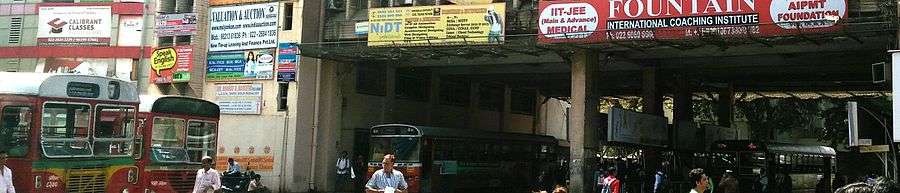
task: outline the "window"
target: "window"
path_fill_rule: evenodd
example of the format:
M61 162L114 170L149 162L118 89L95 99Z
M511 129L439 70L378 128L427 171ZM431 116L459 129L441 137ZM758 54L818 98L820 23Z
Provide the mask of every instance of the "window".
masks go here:
M177 13L189 13L193 12L193 10L194 0L178 0L174 2L177 3L175 8Z
M215 157L216 153L216 131L217 125L214 123L198 121L190 121L188 125L187 150L189 157L189 161L199 163L202 157L205 156Z
M292 30L293 18L293 3L285 3L283 9L284 10L283 17L282 30Z
M373 0L374 4L373 3L373 7L390 7L390 1L392 0Z
M175 39L174 36L167 36L163 37L158 37L157 42L157 46L160 47L166 47L173 46L174 44Z
M511 111L514 113L526 115L534 115L536 99L536 93L532 90L516 89L512 89L511 96Z
M157 3L159 3L158 10L161 13L175 13L176 11L176 0L161 0Z
M132 147L135 124L135 109L132 107L122 107L98 106L95 115L94 138L94 151L96 156L129 156L132 151Z
M175 39L175 45L191 45L191 36L176 36Z
M0 115L0 143L0 150L7 150L9 157L22 157L26 155L29 148L29 134L31 123L31 108L23 106L8 106L3 108L2 115Z
M396 98L401 99L405 99L419 101L428 101L430 82L430 72L424 69L418 68L398 68L396 75L396 85L395 90Z
M93 149L89 141L89 126L91 108L85 104L70 104L48 103L44 105L42 115L41 143L44 155L48 157L85 157L93 155Z
M419 142L419 138L413 137L379 137L371 139L371 155L370 160L382 160L385 153L394 153L397 159L397 162L418 162L419 160L420 147Z
M504 87L502 84L494 83L484 83L479 86L479 101L478 101L480 109L484 110L499 111L503 108L504 94Z
M187 161L187 153L185 149L186 131L185 127L186 121L182 119L159 117L153 119L151 143L151 160L163 162L183 162Z
M288 97L289 83L285 82L279 82L278 100L278 111L286 111L288 108Z
M382 96L386 95L386 70L384 65L378 64L362 64L357 66L357 73L356 88L358 93L363 94Z
M8 43L11 44L17 44L21 43L21 38L23 26L23 18L21 17L11 17L10 20L8 38Z
M447 80L441 80L440 83L440 104L443 105L464 106L468 106L470 97L470 85L467 81Z

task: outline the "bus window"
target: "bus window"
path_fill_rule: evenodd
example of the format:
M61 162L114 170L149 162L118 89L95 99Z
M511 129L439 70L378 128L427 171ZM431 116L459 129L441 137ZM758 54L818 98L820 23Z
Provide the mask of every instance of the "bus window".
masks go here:
M186 131L185 127L186 121L182 119L159 117L153 118L151 146L151 159L161 162L184 162L188 161L187 157L187 153L185 149Z
M131 147L134 133L134 121L135 111L133 107L120 107L98 106L95 115L94 138L95 136L94 149L95 155L100 156L130 156L133 147Z
M90 112L91 108L87 105L79 104L63 104L49 103L44 106L42 114L42 128L41 132L42 138L41 142L44 155L48 157L82 157L94 155L89 140L89 130Z
M31 107L15 106L8 106L3 108L2 115L0 115L0 141L5 142L0 144L0 150L7 150L9 157L22 157L26 155L30 143L28 138L29 134L31 119Z
M378 161L382 160L385 153L393 152L397 158L397 162L419 162L419 151L420 147L418 138L412 137L397 137L393 138L371 138L372 153L370 159L373 161Z
M215 151L216 147L216 131L217 125L214 123L198 121L192 121L189 122L188 129L187 148L190 161L199 163L204 155L205 156L215 157L216 153Z

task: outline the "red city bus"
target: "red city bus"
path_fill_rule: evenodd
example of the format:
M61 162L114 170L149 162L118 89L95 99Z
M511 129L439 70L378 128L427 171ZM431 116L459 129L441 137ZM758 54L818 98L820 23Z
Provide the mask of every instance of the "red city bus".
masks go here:
M8 165L13 172L13 183L19 192L46 193L63 193L138 192L137 177L138 173L132 156L135 131L135 118L138 101L135 83L106 77L66 74L12 73L0 72L0 150L6 150L9 156Z
M190 193L193 187L197 171L201 166L200 160L204 156L215 157L216 140L219 117L219 106L207 100L178 96L140 96L140 105L138 119L141 123L141 133L143 137L139 139L141 147L137 165L140 170L140 183L144 188L143 192L166 193Z

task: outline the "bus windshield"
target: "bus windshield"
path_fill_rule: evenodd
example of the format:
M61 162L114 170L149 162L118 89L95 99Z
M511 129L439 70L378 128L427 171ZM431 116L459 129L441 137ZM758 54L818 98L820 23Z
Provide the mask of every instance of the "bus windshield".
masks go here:
M415 137L372 137L371 140L372 153L369 161L382 161L383 157L386 153L394 153L397 159L396 162L419 162L419 151L420 149L419 138Z
M134 132L135 116L135 108L127 106L112 106L98 105L95 115L94 140L94 152L97 157L119 157L130 156L132 152L132 148Z
M44 155L51 158L58 157L88 157L93 155L93 150L92 145L89 140L89 128L91 107L86 104L72 104L46 103L43 108L41 126L41 145Z
M189 157L189 161L199 163L203 156L215 157L216 141L216 130L217 126L216 123L201 121L191 120L188 125L187 149Z
M186 131L185 127L187 122L183 119L181 119L162 117L153 118L151 146L151 158L156 161L165 162L184 162L188 161L187 157L187 153L185 149Z

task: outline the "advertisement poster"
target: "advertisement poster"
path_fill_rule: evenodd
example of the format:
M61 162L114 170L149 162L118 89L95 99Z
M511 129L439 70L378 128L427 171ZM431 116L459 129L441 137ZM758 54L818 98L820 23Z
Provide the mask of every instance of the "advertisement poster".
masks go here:
M278 3L267 3L263 4L256 4L236 6L220 7L211 7L209 17L209 52L255 49L266 48L273 48L277 47L278 13Z
M373 8L369 10L368 46L412 46L445 45L498 44L504 42L505 16L505 3L494 3L493 4L471 5L425 6L386 8Z
M39 8L37 40L39 45L109 45L111 37L112 21L111 6L45 6Z
M213 53L209 53L208 59L206 79L210 81L253 80L269 80L273 78L274 63L275 59L274 50L270 49L262 50L251 50Z
M216 97L215 101L220 107L221 114L260 114L261 108L262 84L220 84L216 85Z
M151 63L150 82L156 84L161 84L187 82L190 81L190 73L192 68L193 54L192 46L186 45L184 46L178 46L166 48L162 48L155 50L151 55L150 61Z
M298 59L297 60L298 56L297 56L299 49L295 44L285 43L279 44L278 65L278 76L277 80L281 82L286 82L295 81L296 77L296 71Z
M125 80L132 80L132 75L134 64L132 60L128 59L120 61L115 59L82 58L81 58L48 58L40 60L35 68L35 72L44 73L55 73L80 74L102 76L117 78Z
M588 0L584 1L562 0L560 1L540 1L538 24L539 32L538 41L544 43L578 42L582 43L627 40L680 39L710 36L715 37L763 37L795 34L800 33L817 33L838 31L841 27L840 23L847 18L847 0L797 1L753 0L706 0L684 1L643 1L621 0Z
M156 30L155 30L157 37L170 36L181 36L196 35L197 29L197 13L184 13L182 14L169 14L161 15L157 16L156 25Z
M239 4L248 3L263 2L267 2L270 0L209 0L208 3L211 6L224 5Z

